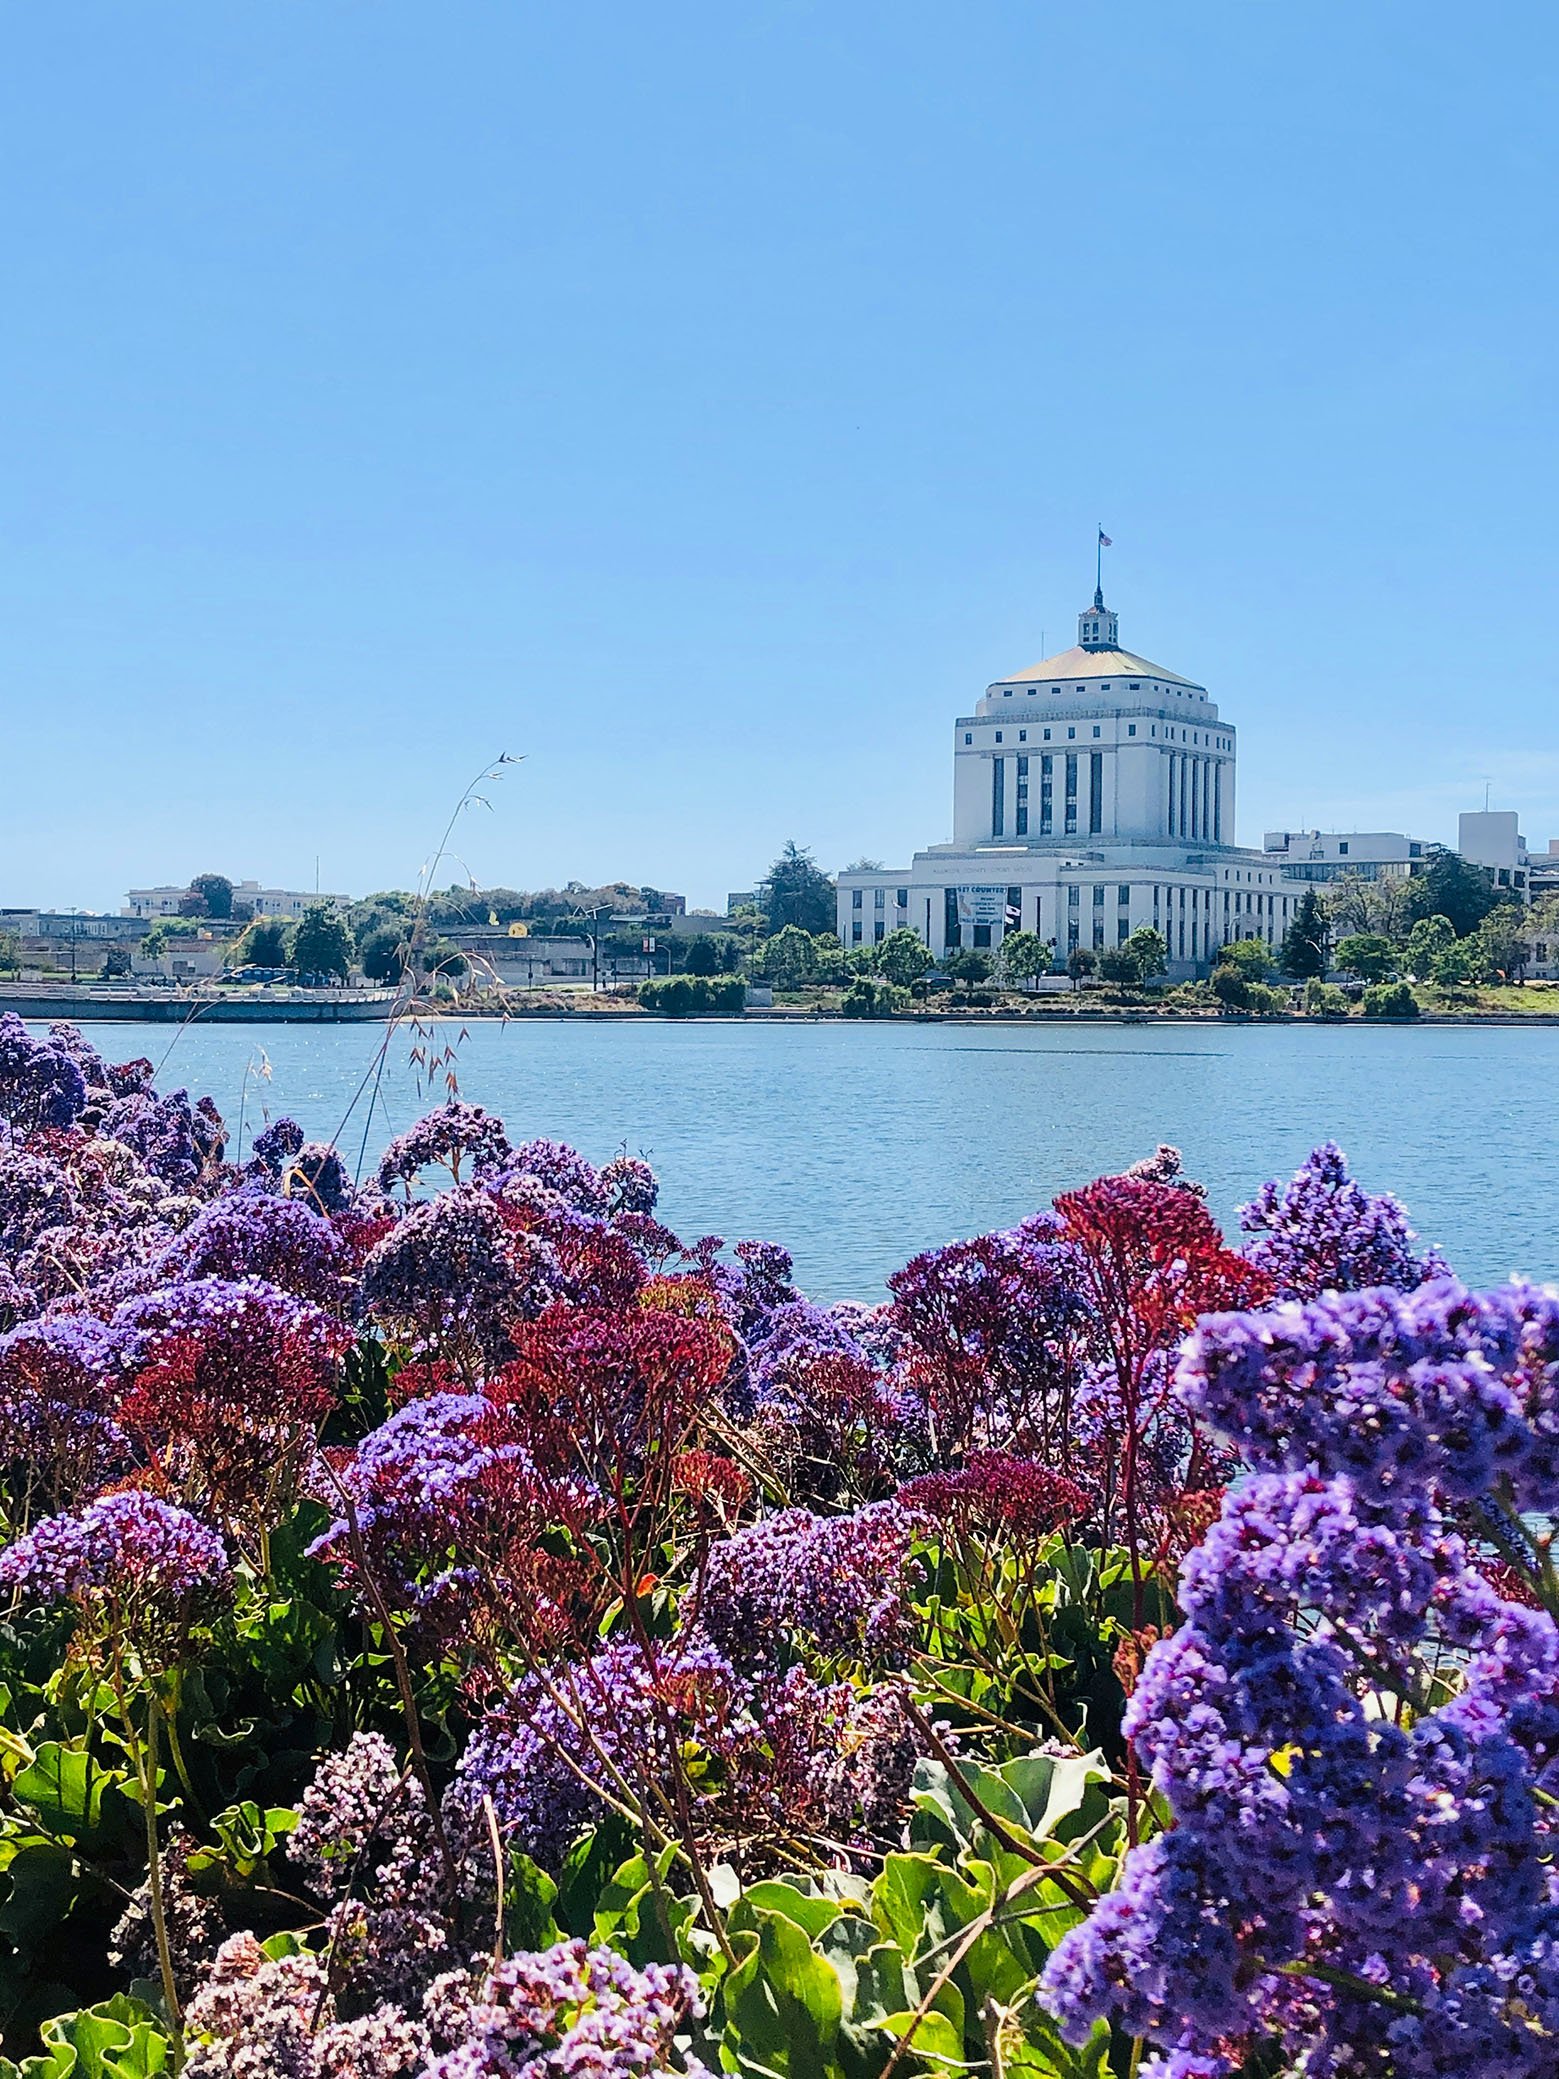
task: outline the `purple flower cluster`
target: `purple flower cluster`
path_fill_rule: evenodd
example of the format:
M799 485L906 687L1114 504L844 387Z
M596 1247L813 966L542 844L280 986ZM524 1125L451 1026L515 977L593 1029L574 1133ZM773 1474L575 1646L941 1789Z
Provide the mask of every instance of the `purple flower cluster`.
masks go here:
M0 1466L22 1474L21 1488L31 1479L39 1480L56 1507L88 1494L129 1462L129 1442L112 1415L112 1385L116 1374L113 1340L102 1324L89 1315L23 1323L0 1339Z
M210 1203L147 1268L148 1287L206 1279L235 1280L258 1279L326 1308L340 1307L345 1296L346 1251L339 1233L304 1202L245 1187Z
M481 1108L453 1098L390 1142L378 1166L379 1187L388 1192L398 1184L410 1189L423 1169L435 1166L446 1168L457 1185L464 1171L468 1179L496 1174L512 1156L502 1122Z
M34 1041L22 1020L12 1012L0 1013L0 1117L22 1132L69 1127L87 1105L87 1085L79 1064L70 1051L53 1041Z
M661 1649L651 1661L633 1641L613 1642L584 1664L559 1666L524 1676L473 1734L446 1800L452 1828L462 1838L477 1838L483 1797L490 1797L505 1837L543 1866L556 1869L576 1835L611 1806L620 1807L673 1780L673 1751L690 1738L711 1754L727 1754L747 1719L748 1686L714 1645L697 1641Z
M534 1179L576 1212L598 1215L607 1212L613 1192L600 1171L566 1144L540 1137L522 1144L509 1156L502 1170L506 1181L522 1177Z
M1330 1141L1316 1148L1287 1183L1268 1181L1240 1212L1241 1229L1250 1237L1245 1254L1270 1276L1280 1297L1305 1299L1326 1292L1389 1286L1407 1290L1445 1272L1444 1264L1433 1249L1421 1258L1415 1251L1415 1237L1400 1202L1390 1194L1367 1194L1350 1175L1342 1150Z
M509 1332L516 1322L537 1316L557 1288L557 1266L545 1241L509 1228L493 1198L478 1186L464 1183L416 1205L375 1245L363 1268L362 1297L365 1310L389 1337L421 1355L442 1358L473 1379L513 1354Z
M689 2079L708 2079L703 2066L683 2049L679 2040L701 2013L696 1977L685 1965L649 1963L639 1970L614 1953L576 1940L500 1963L480 1981L465 1973L442 1982L430 1991L429 2012L441 2036L459 2036L459 2045L430 2065L425 2079L583 2079L645 2079L651 2073L675 2073Z
M222 1538L187 1512L142 1491L130 1490L101 1498L78 1513L46 1518L0 1553L0 1588L48 1608L74 1601L101 1635L117 1634L149 1660L168 1651L194 1622L230 1592L232 1574Z
M1309 2074L1438 2079L1474 2072L1538 2079L1559 2057L1559 1902L1550 1879L1559 1770L1559 1630L1547 1611L1504 1601L1475 1568L1476 1554L1442 1513L1449 1507L1540 1576L1543 1556L1528 1525L1559 1498L1552 1403L1559 1364L1559 1309L1549 1296L1519 1285L1479 1295L1444 1279L1407 1292L1378 1289L1205 1319L1188 1342L1179 1377L1192 1408L1236 1440L1254 1473L1229 1492L1221 1517L1181 1573L1183 1627L1151 1652L1123 1727L1174 1816L1173 1830L1127 1855L1117 1889L1055 1951L1044 1992L1066 2030L1080 2037L1100 2015L1163 2052L1166 2072L1233 2073L1243 2055L1265 2044Z
M105 1137L119 1140L134 1151L146 1168L171 1188L189 1193L201 1182L209 1167L220 1163L226 1139L225 1126L209 1096L192 1105L187 1092L179 1089L161 1097L142 1089L117 1100L104 1112L98 1131Z
M1190 1410L1235 1443L1247 1463L1265 1469L1314 1469L1349 1476L1372 1507L1414 1507L1428 1497L1475 1504L1496 1491L1517 1511L1559 1509L1559 1299L1539 1288L1518 1282L1481 1294L1443 1278L1404 1293L1383 1288L1296 1302L1255 1313L1208 1315L1187 1343L1176 1379Z
M743 1657L773 1655L787 1635L802 1638L822 1654L874 1658L896 1655L907 1641L909 1568L917 1521L913 1512L889 1502L871 1504L846 1515L822 1518L797 1507L777 1512L710 1548L694 1608L695 1627L724 1650Z
M641 1159L622 1154L611 1159L600 1171L600 1184L608 1195L609 1208L614 1218L624 1215L645 1216L652 1214L658 1201L659 1187L653 1170Z

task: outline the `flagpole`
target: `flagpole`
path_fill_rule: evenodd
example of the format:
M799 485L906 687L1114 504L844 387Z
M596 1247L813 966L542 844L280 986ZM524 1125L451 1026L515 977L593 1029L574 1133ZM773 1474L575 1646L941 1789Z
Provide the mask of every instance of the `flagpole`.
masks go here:
M1102 592L1102 557L1103 533L1102 523L1097 527L1096 558L1096 591Z

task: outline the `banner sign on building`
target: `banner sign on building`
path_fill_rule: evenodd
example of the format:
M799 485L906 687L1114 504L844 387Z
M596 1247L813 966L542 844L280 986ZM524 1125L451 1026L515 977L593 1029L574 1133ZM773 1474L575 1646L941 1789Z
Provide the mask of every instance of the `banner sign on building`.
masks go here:
M958 923L961 929L976 925L1000 924L1004 921L1007 893L1006 886L959 885L955 891Z

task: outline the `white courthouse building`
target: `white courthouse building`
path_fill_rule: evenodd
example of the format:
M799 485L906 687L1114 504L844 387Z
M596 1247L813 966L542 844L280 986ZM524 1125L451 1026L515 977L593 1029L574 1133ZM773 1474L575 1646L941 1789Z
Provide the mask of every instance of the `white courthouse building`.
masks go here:
M1004 931L1022 928L1053 942L1058 963L1075 947L1112 948L1146 925L1162 933L1175 979L1205 974L1222 943L1258 936L1276 947L1302 894L1276 860L1235 844L1236 734L1199 684L1120 648L1117 614L1105 607L1101 589L1080 616L1077 645L990 684L972 712L955 723L953 841L918 852L907 869L843 872L838 877L838 932L845 946L880 942L893 928L912 927L938 957L959 946L997 949Z

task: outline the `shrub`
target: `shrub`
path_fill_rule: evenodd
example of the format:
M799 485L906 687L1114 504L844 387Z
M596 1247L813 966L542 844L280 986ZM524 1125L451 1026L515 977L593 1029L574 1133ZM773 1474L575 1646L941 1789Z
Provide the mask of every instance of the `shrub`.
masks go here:
M1419 1008L1410 986L1405 982L1377 984L1366 989L1363 1001L1363 1016L1373 1020L1404 1020L1419 1017Z
M707 978L699 976L678 975L645 981L638 989L638 1000L644 1007L661 1015L676 1017L706 1015L738 1015L745 1006L745 985L740 977Z
M842 1016L856 1018L877 1018L890 1016L907 1007L910 1001L909 990L879 978L863 976L854 981L841 1003Z
M1322 1018L1347 1017L1349 1008L1348 1001L1343 989L1319 979L1312 979L1307 985L1304 997L1304 1008L1307 1016Z

